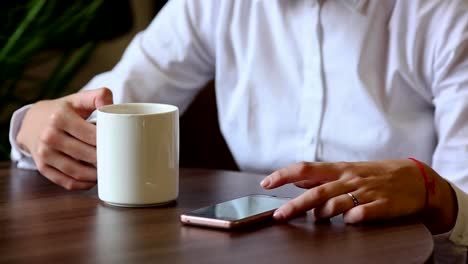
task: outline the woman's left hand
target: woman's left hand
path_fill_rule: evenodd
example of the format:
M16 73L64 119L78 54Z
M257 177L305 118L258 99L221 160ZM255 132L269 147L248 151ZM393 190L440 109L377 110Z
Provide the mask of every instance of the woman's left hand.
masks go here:
M437 214L444 213L442 221L447 223L442 229L451 229L455 222L457 207L456 198L449 184L427 165L423 165L429 179L435 181L435 194L426 189L425 181L420 169L414 161L409 160L387 160L368 162L343 162L337 163L315 162L302 162L277 171L265 178L260 184L266 189L271 189L293 182L296 186L310 189L278 209L273 216L278 220L284 220L313 209L317 218L329 218L343 213L345 223L357 223L374 220L392 218L435 210ZM426 192L428 192L428 200L426 205ZM436 232L445 232L437 230Z

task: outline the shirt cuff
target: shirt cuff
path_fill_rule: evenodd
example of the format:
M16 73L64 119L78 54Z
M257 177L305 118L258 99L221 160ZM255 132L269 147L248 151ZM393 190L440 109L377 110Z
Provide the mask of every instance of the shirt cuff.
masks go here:
M458 213L455 225L451 232L449 239L457 245L468 246L468 194L459 189L455 184L450 183L456 195L458 204Z
M11 159L17 162L16 166L19 168L35 170L37 168L31 155L25 151L20 148L16 140L16 137L21 127L22 122L26 113L30 109L31 105L26 105L19 109L14 112L10 124L9 139L11 146Z

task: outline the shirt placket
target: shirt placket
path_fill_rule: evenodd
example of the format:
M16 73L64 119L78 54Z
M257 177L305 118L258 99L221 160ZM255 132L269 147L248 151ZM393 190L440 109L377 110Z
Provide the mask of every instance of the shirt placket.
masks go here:
M311 0L306 3L307 5L305 9L307 13L305 17L304 30L304 80L303 93L301 105L301 121L303 129L303 151L300 160L309 161L321 160L320 130L321 130L323 116L325 99L325 92L323 72L323 61L321 42L322 44L321 9L321 1L317 0Z

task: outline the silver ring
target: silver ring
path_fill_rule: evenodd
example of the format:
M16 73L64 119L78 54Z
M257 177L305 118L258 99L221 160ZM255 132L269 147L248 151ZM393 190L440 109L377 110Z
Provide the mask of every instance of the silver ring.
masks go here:
M352 194L351 193L347 193L347 196L348 194L351 198L354 204L354 206L358 206L360 203L358 199Z

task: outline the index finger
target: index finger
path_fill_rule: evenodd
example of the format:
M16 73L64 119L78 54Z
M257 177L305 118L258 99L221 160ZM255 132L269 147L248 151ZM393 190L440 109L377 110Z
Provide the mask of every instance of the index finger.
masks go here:
M287 203L276 210L273 217L278 220L285 220L295 216L301 213L303 213L320 205L332 198L347 192L350 191L350 186L343 181L342 180L338 180L321 185L308 190L302 194L295 198L291 200Z
M271 174L264 179L261 183L262 187L269 189L278 187L289 183L293 183L306 180L310 185L316 185L338 179L342 172L341 166L337 163L319 162L301 162L282 169L276 171Z
M89 145L94 146L96 145L96 126L92 123L89 122L84 119L78 114L72 111L66 113L66 117L63 123L63 130L69 134L73 137Z

